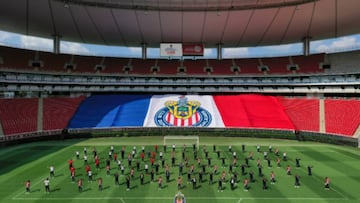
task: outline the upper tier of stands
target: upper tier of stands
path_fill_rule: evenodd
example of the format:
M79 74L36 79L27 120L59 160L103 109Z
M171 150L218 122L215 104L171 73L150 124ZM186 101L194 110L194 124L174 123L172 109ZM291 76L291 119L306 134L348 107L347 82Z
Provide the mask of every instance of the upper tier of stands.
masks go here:
M71 55L67 54L55 54L46 52L32 51L21 49L5 47L0 47L0 68L6 68L22 70L36 70L52 72L98 73L136 74L145 75L157 74L170 75L182 74L193 75L206 75L210 74L214 75L263 74L289 74L294 72L288 70L288 65L296 65L298 68L297 73L308 73L323 72L320 65L324 63L325 55L321 54L306 56L280 57L272 58L259 58L211 60L200 59L196 60L187 59L183 60L151 59L144 60L140 59L105 57Z

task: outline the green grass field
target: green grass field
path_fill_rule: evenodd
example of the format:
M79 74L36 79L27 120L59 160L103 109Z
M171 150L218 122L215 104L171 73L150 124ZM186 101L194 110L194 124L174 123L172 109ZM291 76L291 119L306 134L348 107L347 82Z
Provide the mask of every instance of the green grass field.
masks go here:
M197 189L193 190L192 185L187 183L187 169L184 168L182 192L185 196L188 203L213 203L217 202L230 203L272 202L276 203L295 202L360 202L360 150L354 148L316 143L312 143L282 140L245 138L211 137L201 137L198 155L202 158L202 164L208 164L202 149L205 144L213 164L218 164L220 172L227 171L226 181L223 192L218 192L217 183L220 173L214 176L215 183L210 186L208 173L211 168L207 168L203 183L198 183ZM140 172L135 170L135 178L131 180L131 191L126 191L125 176L120 176L120 186L115 186L113 176L106 176L105 169L105 161L108 157L108 152L112 144L120 157L121 146L126 146L126 154L131 152L133 145L137 146L138 152L133 164L140 159L141 146L145 145L147 150L153 150L155 144L159 144L159 150L162 151L163 137L125 137L123 138L105 138L74 140L37 142L1 148L0 153L0 202L13 202L38 203L51 201L62 202L109 202L132 203L142 202L151 203L164 203L174 202L174 196L178 191L177 187L178 167L171 167L171 181L166 183L164 170L160 167L160 174L164 180L162 189L160 191L156 182L152 183L149 175L145 175L145 184L141 186L139 178ZM263 153L256 153L256 144L261 145L261 151L267 150L270 143L274 148L279 148L281 154L286 150L288 157L288 161L282 161L280 168L276 167L274 152L269 154L272 161L272 167L268 168L267 163L263 158ZM94 173L94 180L101 176L103 180L103 190L99 192L96 181L88 183L83 160L76 160L75 151L79 151L82 158L84 145L88 148L89 163ZM254 170L255 183L250 183L250 191L244 191L242 181L250 175L241 176L239 165L244 162L244 158L249 155L250 150L254 152L254 160L250 160L250 167L246 171ZM232 170L239 173L237 186L234 190L230 189L228 166L232 159L232 155L228 150L228 144L233 145L232 149L237 152L238 160L237 167ZM277 180L276 184L271 184L268 180L268 190L263 190L256 163L260 157L264 175L269 180L270 172L274 171ZM83 192L79 193L76 183L72 183L67 163L68 159L73 159L77 177L84 179ZM44 183L45 178L49 176L49 165L55 166L55 178L50 179L50 194L45 194ZM101 163L101 169L96 171L92 154L92 150L95 145L100 155ZM227 157L225 169L221 167L221 161L217 159L217 154L213 152L213 143L221 152L221 156ZM199 170L196 163L193 159L193 150L190 146L186 151L190 164L194 162L196 178ZM176 164L182 159L182 144L176 141ZM331 190L325 190L323 182L327 175L331 180ZM294 173L300 175L300 188L294 188ZM31 193L25 194L25 183L27 179L31 179ZM169 146L165 155L166 162L170 165L171 147ZM116 162L111 162L111 173L119 172ZM306 166L313 165L313 176L308 176ZM301 158L301 168L295 168L295 157ZM292 175L286 175L286 165L292 166ZM125 174L129 173L126 159L122 161L126 167ZM241 144L246 144L246 151L242 153ZM140 161L142 170L145 164ZM148 163L148 157L144 160Z

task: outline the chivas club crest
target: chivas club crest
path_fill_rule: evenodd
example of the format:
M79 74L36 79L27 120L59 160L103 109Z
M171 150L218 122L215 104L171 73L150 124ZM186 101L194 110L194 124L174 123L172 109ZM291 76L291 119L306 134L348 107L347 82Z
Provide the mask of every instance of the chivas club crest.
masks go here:
M174 203L186 203L186 200L184 195L179 191L175 196L174 199Z
M157 126L176 126L183 127L187 126L200 127L205 127L210 125L212 119L211 115L208 111L201 107L201 103L197 101L189 101L185 96L181 96L178 101L166 101L164 104L165 107L159 110L155 115L155 122Z

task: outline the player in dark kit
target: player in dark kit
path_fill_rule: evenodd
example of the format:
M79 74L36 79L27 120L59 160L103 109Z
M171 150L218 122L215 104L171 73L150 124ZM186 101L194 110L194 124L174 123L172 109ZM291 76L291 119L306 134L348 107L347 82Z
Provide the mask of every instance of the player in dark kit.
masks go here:
M231 190L234 190L235 188L235 179L233 176L230 180Z
M218 184L218 192L221 192L219 191L223 192L223 186L222 188L223 180L220 178L219 177Z
M195 175L192 179L193 189L195 190L196 189L196 185L197 181Z
M130 178L131 180L130 176L127 176L126 179L126 183L127 189L125 190L129 191L130 189Z
M170 180L170 174L169 167L167 166L165 171L166 181L167 182L171 181Z
M300 176L296 174L295 175L295 188L299 188L300 186Z
M151 170L150 175L151 182L154 182L154 170Z
M252 170L251 172L250 170L249 175L250 182L254 182L255 181L254 178L254 174Z
M312 170L313 166L308 165L307 168L309 177L310 176L312 176Z
M116 172L114 175L115 185L117 186L121 185L119 183L119 174Z
M140 184L143 185L144 185L144 174L142 172L140 175Z
M262 186L263 190L266 190L267 188L267 180L268 179L264 178L262 180Z
M209 174L209 185L212 185L213 183L213 174L211 171Z

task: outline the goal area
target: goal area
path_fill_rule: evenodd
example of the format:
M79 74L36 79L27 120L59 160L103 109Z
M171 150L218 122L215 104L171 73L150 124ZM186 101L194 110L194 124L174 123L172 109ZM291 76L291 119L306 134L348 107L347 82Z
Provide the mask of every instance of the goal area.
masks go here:
M173 145L174 145L178 148L182 148L185 144L186 147L190 147L192 148L195 143L197 149L199 149L199 136L181 136L177 135L175 136L169 135L163 137L163 144L170 147Z

